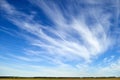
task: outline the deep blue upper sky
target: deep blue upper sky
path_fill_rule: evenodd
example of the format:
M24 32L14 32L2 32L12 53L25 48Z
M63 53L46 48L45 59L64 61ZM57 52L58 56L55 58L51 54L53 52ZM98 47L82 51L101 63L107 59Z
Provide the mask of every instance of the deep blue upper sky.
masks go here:
M74 77L105 76L120 76L120 0L0 0L0 76L39 76L51 76L56 77L54 76L63 77Z

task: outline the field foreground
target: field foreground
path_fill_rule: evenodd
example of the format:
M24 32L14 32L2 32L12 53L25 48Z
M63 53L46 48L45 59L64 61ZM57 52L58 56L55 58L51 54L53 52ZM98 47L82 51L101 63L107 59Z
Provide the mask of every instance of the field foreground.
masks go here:
M16 79L12 78L0 78L0 80L120 80L120 78L76 78L78 79L74 78L61 78L63 79L59 78L14 78Z

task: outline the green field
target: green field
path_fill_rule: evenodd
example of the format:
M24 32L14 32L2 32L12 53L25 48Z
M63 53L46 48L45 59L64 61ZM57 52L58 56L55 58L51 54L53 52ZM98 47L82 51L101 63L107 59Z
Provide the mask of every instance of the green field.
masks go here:
M115 80L120 80L120 78L82 78L80 79L76 78L78 79L74 78L61 78L63 79L57 78L58 79L53 78L53 79L52 78L48 79L50 78L35 78L37 79L31 78L25 78L27 79L23 78L17 78L19 79L15 78L17 79L11 78L0 78L0 80Z

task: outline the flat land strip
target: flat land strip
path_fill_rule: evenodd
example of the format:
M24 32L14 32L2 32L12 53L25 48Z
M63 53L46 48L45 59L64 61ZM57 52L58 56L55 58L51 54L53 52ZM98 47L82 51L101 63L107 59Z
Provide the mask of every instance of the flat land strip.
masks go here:
M0 78L0 80L115 80L120 80L120 78L78 78L80 79L76 78L78 79L70 78L64 78L66 79L62 78L62 79L57 78L53 78L53 79L52 78L48 79L50 78L45 79L47 78L35 78L37 79L33 78L25 78L27 79L23 78L16 79L10 78L12 79L8 78Z

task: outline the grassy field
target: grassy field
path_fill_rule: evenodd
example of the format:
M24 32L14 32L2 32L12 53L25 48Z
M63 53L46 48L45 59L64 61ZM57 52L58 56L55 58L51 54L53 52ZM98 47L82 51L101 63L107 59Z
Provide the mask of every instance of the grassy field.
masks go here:
M49 78L51 79L47 78L48 79L44 78L39 78L33 79L35 78L29 78L25 79L23 78L19 79L15 79L5 78L0 78L0 80L120 80L120 78L87 78L81 79L83 78L79 79L78 78L76 79L72 78L60 79L59 78L57 79L53 78L55 79Z

